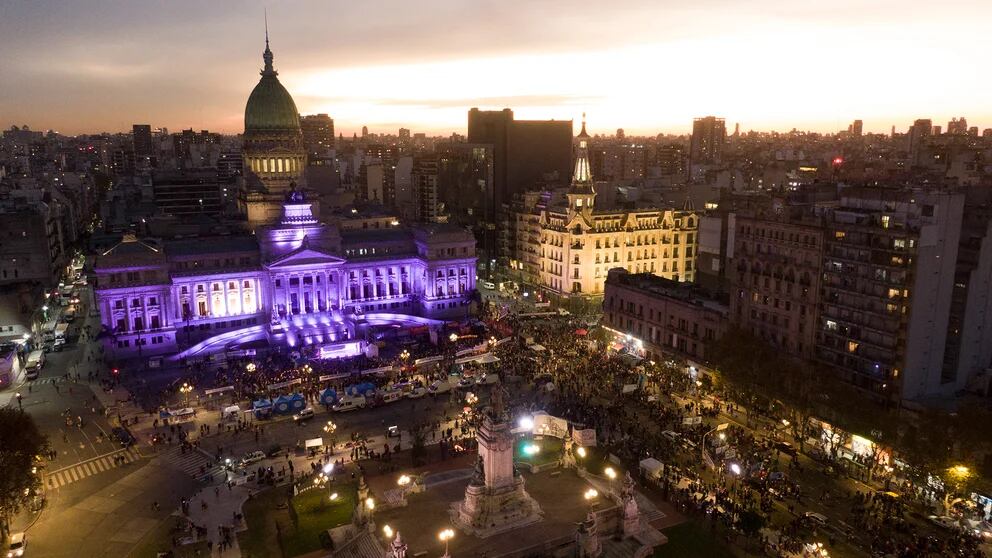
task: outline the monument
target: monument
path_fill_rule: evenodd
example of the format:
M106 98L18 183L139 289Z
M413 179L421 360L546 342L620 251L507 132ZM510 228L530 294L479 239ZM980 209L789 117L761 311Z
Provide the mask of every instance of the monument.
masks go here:
M540 521L543 517L538 503L525 491L524 480L513 464L513 436L503 400L503 390L498 387L493 390L492 403L485 413L482 424L477 433L478 457L474 474L465 491L465 499L452 504L451 515L453 524L467 533L483 538Z

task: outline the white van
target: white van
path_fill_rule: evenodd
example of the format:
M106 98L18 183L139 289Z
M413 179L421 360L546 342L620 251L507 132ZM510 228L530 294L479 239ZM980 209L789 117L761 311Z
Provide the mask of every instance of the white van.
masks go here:
M336 412L344 412L364 408L367 404L366 397L359 395L355 396L343 396L336 404L332 406L332 410Z
M31 352L28 357L25 368L26 370L26 379L33 380L38 378L41 370L44 366L46 359L44 351L39 349Z
M434 394L441 394L446 393L450 391L452 386L447 380L437 380L430 385L429 391Z
M404 395L402 390L398 389L391 389L381 393L381 402L384 404L390 403L401 400Z

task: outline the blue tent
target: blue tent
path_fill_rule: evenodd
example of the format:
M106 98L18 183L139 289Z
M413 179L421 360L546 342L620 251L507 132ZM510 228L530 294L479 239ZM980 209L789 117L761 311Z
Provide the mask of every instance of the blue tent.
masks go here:
M274 400L272 404L274 413L281 415L291 414L293 411L291 398L285 395L281 395Z
M253 413L256 419L260 419L267 418L270 414L272 410L272 402L267 399L261 399L253 402L252 407Z
M289 396L290 402L290 406L293 412L298 412L306 407L306 401L303 395L299 393L295 393Z
M345 388L345 393L350 396L362 395L369 398L375 394L375 385L368 382L363 382L363 383L352 385Z
M332 388L326 388L321 394L319 398L322 404L328 407L333 406L337 402L338 398L336 390Z

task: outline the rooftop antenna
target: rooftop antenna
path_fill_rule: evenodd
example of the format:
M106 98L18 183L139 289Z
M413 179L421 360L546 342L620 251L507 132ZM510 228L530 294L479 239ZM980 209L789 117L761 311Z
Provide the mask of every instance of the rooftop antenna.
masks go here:
M264 20L265 32L266 48L268 51L269 47L269 39L267 27L267 8L263 8L263 12Z

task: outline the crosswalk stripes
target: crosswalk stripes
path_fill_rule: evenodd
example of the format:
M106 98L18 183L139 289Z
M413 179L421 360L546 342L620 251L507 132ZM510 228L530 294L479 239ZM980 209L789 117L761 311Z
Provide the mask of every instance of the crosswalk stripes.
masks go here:
M213 459L197 449L186 450L184 454L178 445L159 455L159 456L166 464L180 471L189 476L196 478L201 478L210 475L213 479L222 478L223 467L218 464L213 464Z
M29 380L28 383L32 385L49 384L58 383L63 381L63 378L59 377L44 377L33 380Z
M118 450L93 459L54 471L48 474L44 486L49 490L65 486L89 477L118 467L124 464L139 460L142 454L134 447L123 450ZM119 455L124 457L123 463L115 460Z

